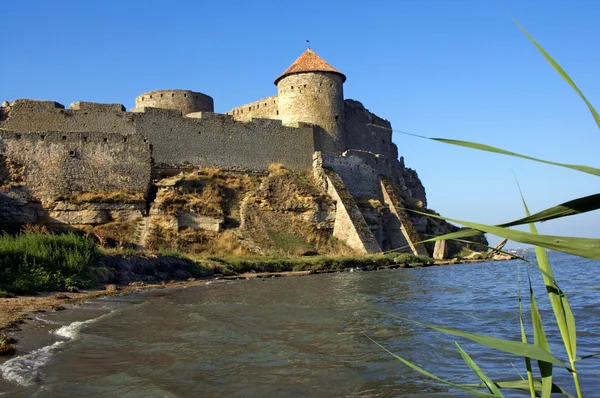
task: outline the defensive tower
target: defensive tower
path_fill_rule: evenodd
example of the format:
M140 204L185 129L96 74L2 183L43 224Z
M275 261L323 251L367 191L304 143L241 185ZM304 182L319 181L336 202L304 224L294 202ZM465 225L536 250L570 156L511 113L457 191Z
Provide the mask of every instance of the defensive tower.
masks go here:
M147 107L151 107L182 110L183 115L195 112L214 112L214 103L212 97L201 93L188 90L157 90L140 94L135 101L136 108Z
M321 131L321 140L319 149L324 153L334 155L339 155L345 150L344 129L344 105L343 84L346 80L346 76L331 66L310 49L307 49L289 68L274 81L278 89L278 106L279 116L285 124L292 124L296 122L305 122L317 125Z

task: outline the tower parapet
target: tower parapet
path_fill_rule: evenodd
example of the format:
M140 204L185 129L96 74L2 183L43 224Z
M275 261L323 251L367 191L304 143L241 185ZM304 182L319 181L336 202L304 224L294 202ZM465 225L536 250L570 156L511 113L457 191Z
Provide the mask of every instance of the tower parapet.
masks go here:
M287 125L302 122L312 123L321 129L320 149L324 154L339 155L345 150L344 129L344 106L343 83L347 78L312 51L308 49L281 75L274 82L278 89L278 117Z
M150 107L180 110L184 115L189 113L198 112L214 112L214 102L212 97L201 93L188 90L156 90L141 94L135 99L136 108Z

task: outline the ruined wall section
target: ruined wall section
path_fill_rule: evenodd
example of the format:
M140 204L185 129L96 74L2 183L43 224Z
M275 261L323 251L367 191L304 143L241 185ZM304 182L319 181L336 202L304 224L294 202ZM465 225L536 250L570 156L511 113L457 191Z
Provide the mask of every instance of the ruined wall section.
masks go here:
M242 121L249 121L253 118L279 119L278 102L278 96L271 96L257 101L234 108L225 113L232 116L235 120Z
M346 151L340 156L321 155L323 167L335 171L343 181L349 193L356 198L369 198L382 199L379 179L379 175L386 171L386 167L381 167L386 159L382 156L367 152L355 151Z
M29 132L44 132L48 131L85 133L86 132L101 132L123 134L135 134L135 126L133 118L130 114L125 112L125 108L120 104L106 104L87 102L75 102L66 110L62 104L51 101L45 101L18 99L0 108L0 130L7 130Z
M401 188L404 194L422 202L423 207L427 208L427 201L425 188L420 179L415 169L406 168L402 155L393 167L393 174Z
M144 93L136 97L135 103L136 107L153 107L165 109L173 109L180 110L184 115L189 113L198 112L214 112L214 103L213 98L202 93L188 90L175 90L157 90Z
M24 185L32 197L45 203L52 202L61 198L88 193L123 191L145 197L149 187L151 171L151 147L141 136L100 133L92 134L86 133L44 132L20 132L0 130L0 156L13 168L9 172L11 181Z
M351 99L344 100L346 149L353 149L371 152L384 155L389 161L393 161L397 159L397 148L392 142L392 131L390 122L372 113L359 102Z
M306 124L300 124L296 127L283 126L280 120L256 119L246 123L233 120L233 116L205 112L195 113L182 117L180 111L152 108L139 108L132 111L135 116L138 133L148 139L153 144L153 157L157 167L216 167L228 170L255 171L264 172L270 163L281 163L290 169L298 171L309 169L312 165L312 156L314 149L314 128Z

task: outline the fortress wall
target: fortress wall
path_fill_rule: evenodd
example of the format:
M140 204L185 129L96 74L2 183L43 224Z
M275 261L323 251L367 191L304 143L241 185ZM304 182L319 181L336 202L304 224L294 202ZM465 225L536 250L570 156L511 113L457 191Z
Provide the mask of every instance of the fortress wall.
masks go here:
M348 151L338 157L334 156L322 155L322 164L324 168L331 169L337 173L344 183L349 193L355 198L360 197L381 199L381 191L378 172L371 164L376 164L376 155L367 153L360 155ZM372 161L366 161L366 157L371 157Z
M262 118L277 119L279 118L278 111L278 96L271 96L257 101L234 108L226 113L233 116L234 119L242 121L249 121L253 118Z
M381 154L392 160L397 158L397 148L393 148L391 126L390 122L368 111L360 102L352 100L345 100L345 121L346 149L356 149Z
M20 99L12 102L8 106L0 108L0 130L8 130L30 132L54 131L59 132L103 132L125 134L135 134L135 128L132 116L126 112L122 104L105 104L86 102L77 102L72 104L69 109L65 109L62 105L52 101L41 101Z
M150 183L151 163L151 145L140 136L115 134L79 132L20 132L0 130L0 156L5 162L0 168L10 169L10 181L25 183L26 187L33 196L43 201L54 201L60 197L90 192L105 192L121 190L146 195Z
M265 171L270 163L278 162L293 170L304 170L312 167L312 156L314 149L314 131L312 126L301 124L299 128L282 126L281 121L269 119L255 119L249 122L234 121L231 115L227 115L203 112L191 114L186 117L182 117L170 110L151 108L134 109L138 133L148 138L153 145L153 156L156 166L175 166L216 167L232 170Z

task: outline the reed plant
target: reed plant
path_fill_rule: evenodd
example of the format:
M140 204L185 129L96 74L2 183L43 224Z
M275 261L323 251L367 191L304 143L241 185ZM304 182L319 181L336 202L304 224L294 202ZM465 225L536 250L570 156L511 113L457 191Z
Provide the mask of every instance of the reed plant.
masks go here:
M521 257L528 263L529 300L533 333L533 343L525 331L521 295L518 302L521 337L521 341L502 339L419 322L399 316L391 315L398 319L432 329L450 335L465 338L490 348L523 357L528 377L512 381L493 381L456 342L456 347L465 363L480 378L480 383L473 384L455 383L441 378L393 353L367 335L369 339L410 368L435 381L464 391L479 397L503 397L502 389L527 391L531 397L549 397L553 393L560 393L569 397L583 397L576 367L579 361L596 356L600 353L577 357L576 322L567 297L556 281L546 250L550 249L595 260L600 260L600 240L596 239L538 234L535 223L600 209L600 193L566 202L534 214L530 213L522 194L521 195L526 217L499 225L489 225L424 213L416 209L406 209L416 213L457 223L470 228L427 240L422 243L453 239L460 239L484 233L488 233L522 243L535 246L536 263ZM529 267L540 272L562 341L564 349L561 359L551 351L529 276ZM600 176L600 169L584 165L575 165L540 159L473 142L418 136L418 137L458 146L526 159L532 161L567 168L579 172ZM562 68L515 19L516 24L550 64L584 101L596 123L600 128L600 117L592 105ZM572 376L575 395L553 382L553 370L555 366L567 369ZM529 224L529 232L514 230L509 227ZM534 368L533 361L537 361L537 372Z

